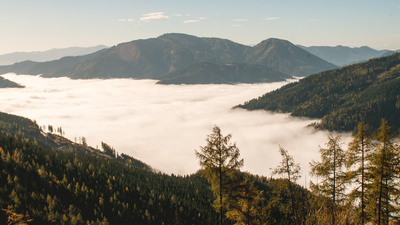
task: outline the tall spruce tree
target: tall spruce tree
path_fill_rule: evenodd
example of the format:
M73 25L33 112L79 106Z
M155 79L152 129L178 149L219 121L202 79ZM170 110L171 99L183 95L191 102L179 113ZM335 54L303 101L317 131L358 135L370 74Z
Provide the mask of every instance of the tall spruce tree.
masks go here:
M391 128L385 119L382 119L378 134L379 141L377 146L371 154L369 159L370 169L366 179L370 180L370 184L367 189L367 205L366 210L371 218L372 223L380 225L383 224L387 225L396 214L398 203L396 205L396 199L398 199L400 195L399 186L399 147L394 141L395 134L391 131Z
M200 151L195 151L196 157L200 160L200 165L203 170L202 175L208 180L211 185L211 188L216 198L214 202L214 206L219 213L219 223L222 225L223 219L224 209L226 209L229 198L237 185L238 180L237 175L238 170L243 166L243 159L239 159L240 155L239 149L237 148L235 143L231 144L230 140L232 136L231 134L224 136L218 126L213 126L213 133L207 136L206 140L207 144L203 147L200 147Z
M338 207L341 206L344 199L345 182L344 181L344 173L343 168L345 164L345 155L340 143L341 138L340 135L334 137L329 134L329 140L327 144L327 148L320 148L321 162L315 162L314 160L310 163L311 167L311 175L322 179L320 183L315 184L311 182L311 186L312 190L315 194L319 195L319 194L330 199L330 203L328 213L331 218L332 225L336 225L336 217L339 213Z
M372 140L372 136L371 132L368 132L368 125L365 125L362 121L358 125L358 132L353 136L353 140L349 144L349 146L346 154L347 158L347 178L348 182L352 184L351 189L352 189L349 196L349 201L352 202L359 203L359 206L356 206L356 215L354 218L357 224L360 223L363 225L366 223L365 207L365 203L366 175L368 168L367 161L367 157L374 148Z
M297 225L300 219L295 211L299 208L296 206L295 195L293 186L292 182L295 182L301 177L300 172L300 166L299 164L295 164L293 156L289 155L288 151L284 149L284 148L280 146L279 151L282 157L282 160L280 164L274 169L273 174L275 174L282 175L286 177L288 182L287 183L290 195L291 203L291 211L292 223Z

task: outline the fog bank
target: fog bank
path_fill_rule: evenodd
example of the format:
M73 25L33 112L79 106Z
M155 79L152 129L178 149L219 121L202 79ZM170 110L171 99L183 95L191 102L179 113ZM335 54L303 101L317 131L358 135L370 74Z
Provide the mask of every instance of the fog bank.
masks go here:
M206 135L211 134L213 125L218 125L224 135L232 133L232 141L236 143L244 160L243 170L256 174L270 176L270 168L276 167L281 159L278 151L279 145L284 146L301 166L302 172L308 179L309 163L312 159L319 160L319 146L324 146L327 141L327 132L314 130L306 127L313 120L292 118L286 114L274 114L262 111L231 110L232 106L239 104L277 88L288 82L267 84L213 85L157 85L155 80L114 79L106 80L71 80L67 78L44 78L33 76L7 74L2 76L27 87L23 89L0 89L1 111L23 116L37 121L39 125L51 125L64 128L66 138L73 140L82 136L86 137L88 144L94 147L99 146L102 140L112 146L120 153L126 153L165 173L188 174L196 172L199 167L194 151L205 145ZM342 140L346 143L349 139L349 134L344 134Z

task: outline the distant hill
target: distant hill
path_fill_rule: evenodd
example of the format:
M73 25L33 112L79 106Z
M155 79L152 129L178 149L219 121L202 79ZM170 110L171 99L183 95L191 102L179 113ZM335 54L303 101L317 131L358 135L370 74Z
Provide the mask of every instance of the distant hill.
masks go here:
M4 78L0 76L0 88L22 88L23 86L19 84Z
M45 77L65 76L77 79L104 78L116 78L157 79L168 73L178 69L182 69L198 63L208 62L217 64L234 63L248 63L261 65L291 76L306 76L310 74L336 68L333 64L327 62L294 45L287 41L276 39L269 39L253 47L242 45L225 39L213 38L201 38L184 34L165 34L160 37L123 43L113 47L89 55L74 57L68 57L53 61L42 63L24 62L8 66L0 66L0 73L12 72L30 74L41 74Z
M42 62L60 59L60 58L68 56L77 56L90 54L105 48L108 46L100 45L97 46L89 47L74 47L59 49L53 49L45 51L25 52L17 52L0 55L0 65L8 65L24 61L31 61Z
M359 121L363 121L369 124L374 128L379 127L381 118L385 118L396 129L400 128L400 53L395 53L390 56L372 59L367 62L356 64L339 69L327 71L312 75L302 79L298 82L288 84L279 89L249 101L239 107L251 110L261 109L280 112L289 113L294 116L321 118L321 122L315 126L323 129L336 130L353 130Z
M0 112L0 131L12 134L17 134L20 138L29 140L34 141L40 145L49 148L56 148L60 150L69 150L75 152L83 153L110 159L110 158L121 162L125 162L131 165L149 170L153 170L150 166L132 157L125 154L122 154L116 158L112 151L102 151L83 144L73 142L66 138L62 136L52 132L45 133L35 122L29 119L22 117L6 113ZM102 142L104 150L112 150L111 147ZM53 129L56 131L56 128Z
M160 78L159 84L223 84L246 83L276 82L283 81L292 77L257 64L247 64L239 63L225 64L203 63L197 63L186 68L175 70Z
M331 63L341 67L344 66L366 61L372 58L385 56L390 55L394 53L393 51L385 50L376 50L366 46L353 48L348 47L339 45L334 47L324 46L313 46L307 47L299 45L298 46L321 58Z
M338 68L332 64L327 62L320 58L294 45L288 41L272 38L261 42L252 48L251 55L250 53L248 57L247 62L260 64L283 73L293 76L298 76L300 77L305 76L323 71Z

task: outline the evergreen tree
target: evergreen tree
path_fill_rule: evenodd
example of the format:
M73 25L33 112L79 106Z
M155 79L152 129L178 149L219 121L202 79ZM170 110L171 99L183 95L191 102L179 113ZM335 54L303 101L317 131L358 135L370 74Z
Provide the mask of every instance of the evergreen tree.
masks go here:
M195 151L196 156L200 161L200 165L203 170L203 175L211 184L211 188L214 194L217 198L214 202L214 206L219 212L219 223L222 225L223 221L223 210L227 207L227 203L235 185L236 187L237 178L236 176L239 169L243 164L243 159L239 160L240 153L235 144L230 143L231 135L223 136L219 127L214 125L213 133L207 136L206 140L207 144L203 147L200 147L200 151Z
M287 150L280 146L279 149L282 159L281 163L274 169L273 174L275 174L282 175L287 177L287 183L290 195L291 203L291 210L292 222L296 225L299 220L298 215L294 212L297 208L295 200L294 201L295 197L294 189L292 186L292 182L295 182L301 177L300 172L300 166L299 164L295 164L294 159L288 152Z
M313 184L311 181L311 187L314 193L330 199L330 203L328 213L330 216L332 225L336 225L336 218L339 213L339 206L341 206L344 199L344 192L345 188L344 181L344 175L343 168L345 164L345 156L344 152L341 147L340 142L341 137L339 135L335 137L329 135L329 140L327 144L327 148L320 148L321 162L315 162L314 160L310 163L311 167L311 174L318 178L322 178L321 183Z

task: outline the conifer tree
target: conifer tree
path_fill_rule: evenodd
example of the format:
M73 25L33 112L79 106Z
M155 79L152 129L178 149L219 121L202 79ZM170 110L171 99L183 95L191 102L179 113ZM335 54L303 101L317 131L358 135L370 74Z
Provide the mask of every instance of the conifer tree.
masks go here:
M295 164L293 156L289 155L288 151L284 149L284 148L280 146L279 149L282 159L281 163L274 169L273 174L276 174L286 176L288 183L287 182L291 200L291 214L294 224L297 224L299 218L297 218L297 214L295 213L295 209L297 208L295 200L294 201L295 197L294 189L292 186L292 182L295 182L301 177L300 172L300 166L299 164Z
M228 218L232 219L236 221L235 225L256 225L261 224L261 218L262 211L260 203L263 199L262 197L263 191L259 191L254 185L254 182L250 181L250 176L246 173L244 180L241 181L239 186L238 186L233 194L233 198L228 201L228 210L226 214Z
M339 212L338 208L344 200L344 192L345 188L343 168L345 164L345 156L344 152L341 147L340 140L341 139L340 135L334 137L329 134L329 140L327 144L327 148L320 148L321 162L315 162L314 160L310 163L311 167L311 174L318 178L322 178L322 182L315 184L311 183L311 187L314 193L319 194L330 199L329 211L328 214L330 214L331 220L332 225L336 225L336 216Z
M366 223L365 206L365 199L366 179L365 179L368 166L366 163L367 157L374 147L372 141L372 134L367 131L369 125L365 125L362 121L358 125L358 132L353 136L353 140L349 143L349 147L347 153L347 169L348 167L347 178L348 182L352 184L352 189L349 197L350 202L359 202L360 206L356 208L359 220L360 220L362 225Z
M207 136L206 140L207 144L203 147L200 147L200 151L195 151L196 156L199 160L203 171L203 175L208 180L211 185L211 188L214 194L217 198L214 202L214 206L219 213L219 223L222 225L223 221L223 211L227 206L227 202L232 191L233 191L233 187L237 185L237 172L243 165L243 159L239 160L240 153L234 142L234 144L230 143L231 135L223 136L219 127L214 125L213 129L213 133Z
M371 154L369 159L370 171L367 175L367 179L371 181L367 191L367 200L368 202L366 210L371 218L374 224L389 224L390 219L394 216L396 209L396 199L400 195L399 186L399 148L394 141L394 134L391 129L386 120L382 119L378 134L378 138L379 140L378 145Z

